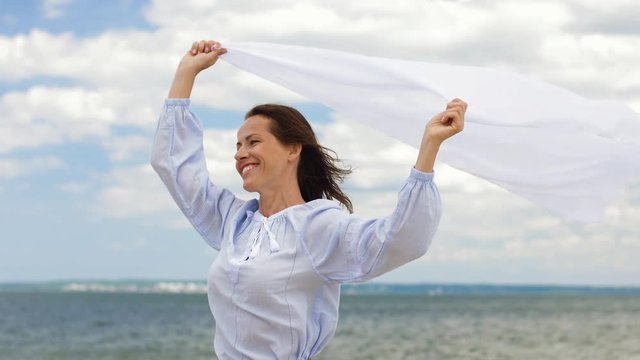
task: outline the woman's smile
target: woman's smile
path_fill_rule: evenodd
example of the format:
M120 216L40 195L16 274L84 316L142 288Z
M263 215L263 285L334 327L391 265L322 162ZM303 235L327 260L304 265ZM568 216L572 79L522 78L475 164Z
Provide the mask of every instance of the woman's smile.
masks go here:
M244 165L243 166L241 170L241 176L244 178L250 172L257 167L258 167L258 164L253 163Z

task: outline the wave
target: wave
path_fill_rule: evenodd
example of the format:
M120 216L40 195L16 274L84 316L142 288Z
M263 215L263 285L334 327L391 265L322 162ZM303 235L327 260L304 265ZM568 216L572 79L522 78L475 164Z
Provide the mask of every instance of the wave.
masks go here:
M129 293L165 293L188 294L205 294L207 290L206 284L193 282L161 282L143 285L139 284L116 284L94 283L75 283L75 282L63 286L61 291L66 292L96 292Z
M115 281L98 281L65 281L34 283L10 283L0 284L0 291L48 292L65 292L88 293L162 293L185 294L206 294L207 290L207 284L203 281L132 281L121 280Z

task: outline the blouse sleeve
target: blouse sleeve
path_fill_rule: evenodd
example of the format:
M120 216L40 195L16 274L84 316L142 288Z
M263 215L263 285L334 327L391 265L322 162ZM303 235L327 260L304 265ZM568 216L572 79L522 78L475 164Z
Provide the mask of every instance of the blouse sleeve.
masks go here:
M203 148L203 133L202 126L198 118L189 109L190 99L167 99L160 116L153 145L151 157L151 165L158 174L178 206L193 226L211 247L220 250L222 240L229 226L230 218L244 202L236 197L228 190L214 185L210 180L206 166Z
M328 214L316 214L319 221L308 220L304 243L307 252L316 271L328 280L343 282L360 282L374 278L420 257L425 254L437 229L441 215L441 198L433 180L434 172L425 173L412 168L411 173L399 193L396 208L390 216L378 219L366 219L351 215L346 215L338 209L328 210Z

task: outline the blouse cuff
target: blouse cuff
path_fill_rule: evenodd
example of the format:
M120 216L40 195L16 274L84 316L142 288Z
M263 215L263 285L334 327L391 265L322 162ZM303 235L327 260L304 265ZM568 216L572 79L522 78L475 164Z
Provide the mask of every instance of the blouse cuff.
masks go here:
M169 98L165 100L165 105L168 106L189 106L190 104L190 98Z
M425 172L418 170L414 167L411 168L410 178L420 181L433 181L434 176L434 172Z

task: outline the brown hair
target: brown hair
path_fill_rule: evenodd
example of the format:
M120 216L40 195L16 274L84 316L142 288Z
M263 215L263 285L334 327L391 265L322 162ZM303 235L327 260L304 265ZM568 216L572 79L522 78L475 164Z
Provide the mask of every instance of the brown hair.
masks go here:
M256 115L260 115L270 119L270 132L284 145L301 144L302 148L297 171L297 179L303 199L307 201L323 198L336 200L343 204L349 212L353 212L352 204L349 198L341 189L338 184L342 182L352 172L350 168L341 168L336 164L340 161L334 151L319 144L311 126L305 118L298 110L284 105L272 104L257 105L246 113L245 119Z

